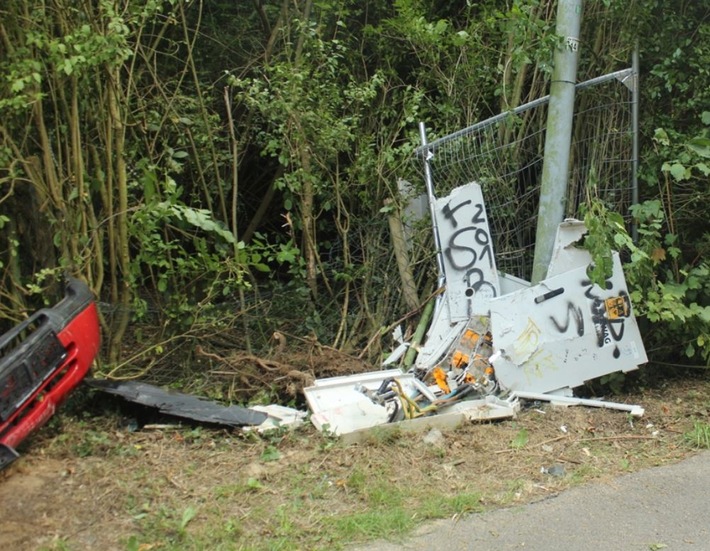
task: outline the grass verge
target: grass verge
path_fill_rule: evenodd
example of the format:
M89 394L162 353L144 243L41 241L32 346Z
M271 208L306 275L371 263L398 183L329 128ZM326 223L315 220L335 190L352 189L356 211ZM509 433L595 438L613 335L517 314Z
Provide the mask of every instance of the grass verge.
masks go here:
M296 431L275 433L266 438L200 427L178 427L130 432L125 413L80 418L64 415L33 441L25 456L0 485L0 504L8 530L0 534L1 547L54 550L115 549L131 551L187 550L219 550L338 549L375 539L403 539L424 522L537 501L573 486L679 460L699 449L710 447L709 409L710 381L678 381L666 387L619 399L641 403L647 414L639 420L617 411L585 408L556 409L546 404L534 404L512 421L467 425L445 433L441 445L426 444L424 434L388 433L386 438L377 435L360 445L347 446L306 426Z

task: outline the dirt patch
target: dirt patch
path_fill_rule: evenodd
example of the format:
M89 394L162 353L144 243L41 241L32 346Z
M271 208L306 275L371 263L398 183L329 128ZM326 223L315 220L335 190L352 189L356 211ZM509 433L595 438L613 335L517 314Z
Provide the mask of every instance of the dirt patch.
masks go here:
M684 436L697 422L710 422L710 381L703 379L668 382L663 387L614 398L646 407L646 416L637 419L618 411L575 407L562 409L534 403L515 419L494 423L465 425L446 433L438 446L425 443L422 434L397 433L374 437L356 446L345 446L316 432L311 426L265 438L196 426L130 431L130 412L120 408L114 414L64 413L31 440L23 451L25 456L1 475L0 483L0 548L9 549L256 549L330 549L344 546L341 534L334 531L340 520L373 511L409 510L408 522L416 524L430 518L465 512L526 503L548 497L572 485L679 460L694 452ZM350 542L389 535L360 529Z

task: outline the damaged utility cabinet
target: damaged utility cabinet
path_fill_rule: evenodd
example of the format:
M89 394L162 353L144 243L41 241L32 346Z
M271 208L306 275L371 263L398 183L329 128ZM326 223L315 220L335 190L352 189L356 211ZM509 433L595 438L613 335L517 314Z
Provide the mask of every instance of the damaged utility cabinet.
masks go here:
M488 419L515 415L518 407L516 394L572 397L572 389L590 380L615 372L629 372L647 361L618 254L613 255L613 272L603 288L590 282L586 272L591 260L589 253L577 245L587 231L582 221L568 219L559 225L547 278L536 285L512 275L498 272L481 186L475 182L455 189L446 197L435 200L432 214L444 292L438 297L433 319L413 367L406 374L398 369L387 369L370 373L319 380L304 390L316 428L344 436L390 423L405 423L418 419L445 416L455 419ZM392 356L398 358L409 343L403 343ZM387 360L384 367L397 360Z

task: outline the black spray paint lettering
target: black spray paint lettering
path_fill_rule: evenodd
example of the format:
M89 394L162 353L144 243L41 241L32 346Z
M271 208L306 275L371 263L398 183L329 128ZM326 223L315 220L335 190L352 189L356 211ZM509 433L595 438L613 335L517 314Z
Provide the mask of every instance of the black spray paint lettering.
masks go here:
M618 296L605 300L596 295L592 292L593 288L593 284L588 280L582 280L581 285L588 288L585 292L585 296L592 301L591 308L592 317L597 337L597 346L600 348L614 344L613 357L618 359L621 354L619 347L615 344L623 339L625 323L630 314L630 302L627 294L623 291L619 291ZM615 306L620 301L627 305L626 309L621 311L615 310L615 315L621 316L613 319L607 307L607 301L611 301ZM605 285L606 290L611 290L613 286L611 280L606 280Z
M559 323L554 316L549 316L559 333L566 333L569 328L571 319L573 320L576 326L577 335L581 337L584 335L584 323L582 309L570 301L567 302L567 314L564 323Z
M457 270L466 270L475 266L480 261L487 257L489 267L493 267L493 257L489 234L483 227L476 227L476 224L485 224L484 206L478 202L474 207L475 211L471 219L472 225L461 228L454 232L450 237L444 252L451 266ZM443 216L456 228L460 225L455 214L461 209L473 203L470 199L453 206L448 202L442 209ZM463 256L464 260L456 259Z
M456 231L450 237L445 253L449 261L454 268L458 270L464 270L472 267L479 261L487 257L489 267L493 267L493 258L488 234L483 228L467 227ZM455 261L455 256L465 251L470 261L463 263ZM473 247L469 245L474 243L479 246L479 252Z
M489 287L491 291L490 297L496 297L497 293L494 285L484 279L485 277L482 270L478 268L471 268L466 273L465 279L467 287L465 294L469 298L480 291L482 287Z
M587 287L587 290L585 291L585 295L588 299L593 300L599 298L592 293L594 285L590 280L584 280L580 283L582 287ZM606 279L603 287L607 290L611 290L613 286L612 280Z
M554 316L548 316L559 333L566 333L570 326L570 321L574 321L576 328L577 335L581 337L584 335L584 322L582 309L570 301L567 301L566 319L563 323L558 322ZM551 299L564 294L564 287L551 290L541 295L537 296L534 301L537 305Z

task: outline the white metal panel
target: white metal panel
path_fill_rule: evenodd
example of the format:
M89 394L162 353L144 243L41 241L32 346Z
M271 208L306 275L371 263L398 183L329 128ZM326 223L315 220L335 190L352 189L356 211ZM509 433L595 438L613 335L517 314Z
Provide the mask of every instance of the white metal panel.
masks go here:
M497 377L502 387L533 392L551 392L565 387L574 388L589 380L614 372L626 372L647 361L643 344L628 298L628 293L619 257L614 254L614 273L604 289L590 283L584 266L548 279L535 286L491 300L491 324L494 346L502 355L494 361ZM618 311L614 311L614 304L620 304Z
M472 315L487 314L490 299L500 294L499 282L494 255L493 244L481 189L475 182L454 189L448 196L436 200L436 214L443 257L446 285L444 300L448 302L450 322L468 319Z
M512 275L504 273L500 273L499 278L500 294L503 295L508 294L523 289L529 288L532 284L530 282Z
M552 254L546 277L549 278L569 271L576 268L589 265L592 259L590 253L576 244L578 243L587 232L587 229L583 222L575 219L567 219L558 226Z

